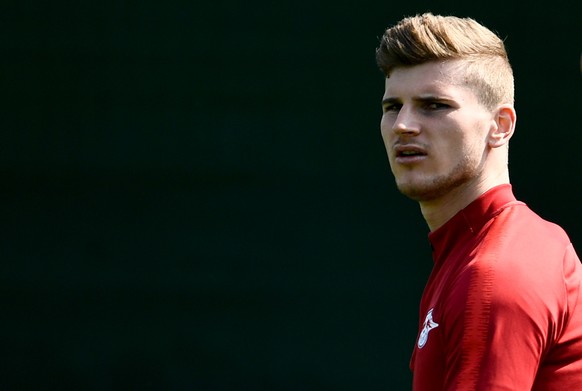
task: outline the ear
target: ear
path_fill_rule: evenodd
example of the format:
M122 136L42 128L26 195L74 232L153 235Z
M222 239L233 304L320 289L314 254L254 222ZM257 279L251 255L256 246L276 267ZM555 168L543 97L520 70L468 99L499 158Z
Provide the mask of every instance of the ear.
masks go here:
M516 111L512 105L502 105L497 108L488 140L488 143L491 148L497 148L507 144L514 133L516 122Z

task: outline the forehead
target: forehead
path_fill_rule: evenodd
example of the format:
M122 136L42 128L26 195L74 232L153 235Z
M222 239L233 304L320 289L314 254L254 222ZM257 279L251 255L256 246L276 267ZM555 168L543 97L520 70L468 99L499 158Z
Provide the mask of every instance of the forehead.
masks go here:
M385 82L385 96L398 97L429 95L443 95L460 96L474 93L463 83L464 75L457 61L443 61L439 62L430 62L419 65L395 68Z

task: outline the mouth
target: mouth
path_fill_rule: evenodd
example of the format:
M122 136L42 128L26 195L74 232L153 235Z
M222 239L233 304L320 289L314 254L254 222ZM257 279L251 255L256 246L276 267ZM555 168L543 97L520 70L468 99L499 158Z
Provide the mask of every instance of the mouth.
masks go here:
M394 147L395 153L396 161L400 163L412 163L417 162L421 160L428 155L425 149L419 146L413 145L398 145Z
M397 152L396 156L399 157L403 157L422 156L426 156L426 154L425 153L413 150L407 150L405 151L401 151Z
M396 157L405 157L422 156L426 156L427 154L425 150L425 149L415 145L399 145L395 146Z

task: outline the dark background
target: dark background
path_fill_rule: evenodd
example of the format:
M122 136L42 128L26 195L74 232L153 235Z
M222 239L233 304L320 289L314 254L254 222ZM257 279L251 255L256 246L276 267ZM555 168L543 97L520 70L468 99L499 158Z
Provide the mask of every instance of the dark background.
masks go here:
M511 171L515 194L543 216L564 226L578 249L582 248L580 189L580 14L560 3L470 2L309 1L251 2L221 0L207 2L171 1L57 2L3 1L0 15L2 96L0 218L0 389L9 390L410 390L409 358L417 331L418 301L431 266L426 227L416 204L396 193L378 129L383 79L375 65L374 50L384 29L402 17L426 11L471 16L504 36L516 74L518 126L511 150Z

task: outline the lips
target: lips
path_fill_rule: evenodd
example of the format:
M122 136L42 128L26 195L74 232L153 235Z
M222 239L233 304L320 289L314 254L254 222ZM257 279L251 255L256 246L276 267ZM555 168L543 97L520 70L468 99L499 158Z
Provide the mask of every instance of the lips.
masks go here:
M414 145L401 145L399 144L394 147L395 154L397 158L408 158L413 157L426 156L427 154L426 150L420 146Z

